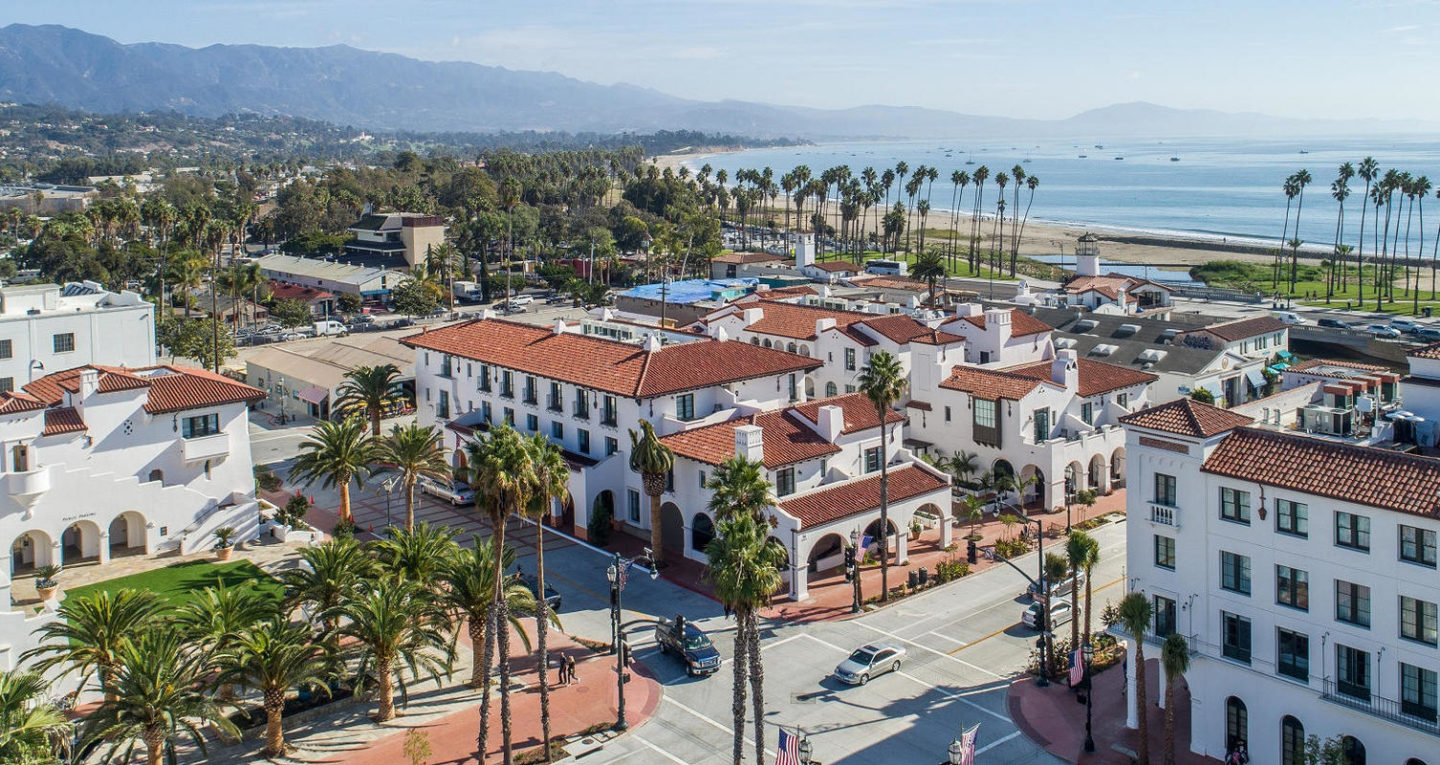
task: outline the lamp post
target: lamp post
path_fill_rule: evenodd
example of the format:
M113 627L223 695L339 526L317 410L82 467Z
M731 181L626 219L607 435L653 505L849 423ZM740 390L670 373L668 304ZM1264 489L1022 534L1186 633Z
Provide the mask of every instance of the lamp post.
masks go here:
M1086 736L1084 744L1084 751L1088 753L1096 752L1096 748L1092 733L1092 706L1093 688L1092 667L1094 651L1093 645L1088 641L1082 647L1082 657L1084 664L1084 686L1086 694Z
M947 748L948 762L949 765L962 765L964 753L964 747L958 739L952 741Z
M614 554L613 562L606 568L606 575L610 585L611 614L614 638L612 650L616 657L617 686L618 692L617 719L614 728L620 732L629 728L626 720L624 691L625 677L625 661L628 650L625 646L621 610L621 598L626 582L629 568L640 560L651 561L652 550L646 547L642 555L629 558L622 557L618 552ZM652 563L649 569L649 575L652 580L658 578L658 572Z
M800 740L798 744L798 754L800 765L821 765L813 759L813 747L808 738L802 731Z
M852 574L852 590L853 594L852 605L852 613L860 613L862 609L861 576L861 563L863 552L860 547L861 535L859 529L854 529L851 535L853 562L851 566Z
M385 491L386 501L386 523L387 535L391 525L391 497L396 484L399 480L398 476L385 480L380 487Z

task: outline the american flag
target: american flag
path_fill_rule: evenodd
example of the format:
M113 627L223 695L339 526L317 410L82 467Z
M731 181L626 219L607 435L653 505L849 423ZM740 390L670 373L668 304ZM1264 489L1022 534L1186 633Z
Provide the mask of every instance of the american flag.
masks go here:
M632 564L630 561L626 561L618 565L618 574L617 579L619 588L622 590L625 588L629 569Z
M962 749L960 761L961 765L974 765L975 761L976 751L977 736L979 724L978 723L967 731L963 733L960 741Z
M1070 686L1074 687L1080 684L1084 676L1084 669L1082 659L1081 650L1078 649L1073 651L1070 658L1069 681Z
M798 736L789 732L783 728L779 728L779 740L775 757L775 765L800 765L798 753Z

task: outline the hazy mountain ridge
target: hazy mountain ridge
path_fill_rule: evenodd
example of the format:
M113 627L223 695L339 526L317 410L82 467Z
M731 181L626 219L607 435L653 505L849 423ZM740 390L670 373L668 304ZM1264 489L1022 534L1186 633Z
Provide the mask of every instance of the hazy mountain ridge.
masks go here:
M1409 132L1436 129L1423 123L1290 120L1263 115L1175 109L1146 103L1119 104L1088 111L1064 120L1033 120L971 115L927 108L872 105L841 109L821 109L736 101L706 102L686 99L631 85L598 85L555 73L513 70L464 62L429 62L341 45L315 48L286 48L257 45L214 45L198 49L163 43L120 44L109 38L65 27L14 24L0 29L0 99L63 106L99 112L172 110L208 118L237 112L296 116L377 130L493 132L535 130L615 132L687 129L768 137L800 135L809 138L1084 137Z

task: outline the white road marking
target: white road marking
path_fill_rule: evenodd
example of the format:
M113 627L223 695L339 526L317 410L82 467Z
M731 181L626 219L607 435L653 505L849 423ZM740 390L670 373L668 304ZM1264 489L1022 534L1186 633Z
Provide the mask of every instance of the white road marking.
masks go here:
M961 646L968 645L968 642L963 640L946 635L937 631L933 630L923 634L931 635L953 642Z
M733 726L724 725L704 714L674 699L667 695L662 695L662 701L669 703L707 723L713 727L733 736ZM754 741L748 737L744 737L744 741L752 746L754 745Z
M1003 744L1021 735L1021 731L1017 730L1010 734L979 749L975 753L977 756Z
M659 754L668 760L679 765L689 765L687 762L675 756L637 734L632 734L633 738L640 743L651 750Z
M864 627L896 640L900 641L948 660L955 662L997 679L1006 679L1001 675L948 654L918 643L890 632L854 619L851 624Z

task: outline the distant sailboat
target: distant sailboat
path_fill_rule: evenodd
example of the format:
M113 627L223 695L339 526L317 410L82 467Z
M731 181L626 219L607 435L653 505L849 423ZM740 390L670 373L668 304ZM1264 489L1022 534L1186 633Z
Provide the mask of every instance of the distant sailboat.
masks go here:
M1172 156L1169 161L1174 162L1179 162L1181 161L1179 157L1177 156Z
M1082 154L1078 155L1079 160L1080 159L1084 159L1088 157L1089 156L1085 154Z
M1126 159L1122 156L1116 156L1115 155L1114 160L1120 161Z
M965 164L968 165L973 165L977 163L973 159L973 154L967 157Z

